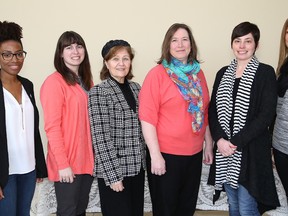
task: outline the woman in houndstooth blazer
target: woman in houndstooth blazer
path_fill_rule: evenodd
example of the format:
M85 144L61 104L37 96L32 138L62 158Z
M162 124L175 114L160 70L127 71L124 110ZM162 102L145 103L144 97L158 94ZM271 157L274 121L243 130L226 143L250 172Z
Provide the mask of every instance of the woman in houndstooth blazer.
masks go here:
M99 189L102 214L105 216L113 215L138 216L143 215L144 195L144 170L146 169L145 160L145 145L138 117L138 94L140 90L140 84L130 81L133 77L132 70L132 62L134 54L129 43L122 40L111 40L105 44L102 50L103 62L103 67L100 73L100 77L103 82L93 87L89 94L89 113L93 146L95 151L95 166L94 173L98 180Z

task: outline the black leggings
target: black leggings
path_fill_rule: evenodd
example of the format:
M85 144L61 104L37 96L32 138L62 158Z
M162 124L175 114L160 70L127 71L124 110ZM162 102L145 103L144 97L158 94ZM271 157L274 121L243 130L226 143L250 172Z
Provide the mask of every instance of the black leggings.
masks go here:
M122 216L143 216L144 212L144 185L145 173L142 168L140 172L137 176L124 177L123 183L124 187L124 190L120 192L116 192L111 189L110 186L106 186L103 178L98 178L98 184L100 196L101 210L103 216L113 216L117 215Z
M288 201L288 177L287 173L288 161L288 155L274 148L273 149L274 159L276 168L280 179L284 188L286 195Z
M153 216L190 216L194 215L196 207L201 176L202 164L202 151L192 156L183 156L161 153L165 161L166 168L166 172L163 176L158 176L151 173L151 160L148 151L147 156L147 169L150 192L152 204Z

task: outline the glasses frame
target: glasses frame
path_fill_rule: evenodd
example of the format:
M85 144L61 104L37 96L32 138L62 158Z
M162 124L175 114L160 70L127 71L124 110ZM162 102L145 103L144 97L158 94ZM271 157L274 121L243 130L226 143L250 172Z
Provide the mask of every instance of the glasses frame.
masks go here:
M13 56L15 56L17 60L24 60L26 58L27 52L25 51L20 51L15 53L5 52L1 53L1 55L3 59L3 60L10 61L15 57ZM11 57L10 57L7 59L8 58L3 56L6 54L11 54ZM19 53L24 54L23 57L19 58L19 56L17 55L21 54Z

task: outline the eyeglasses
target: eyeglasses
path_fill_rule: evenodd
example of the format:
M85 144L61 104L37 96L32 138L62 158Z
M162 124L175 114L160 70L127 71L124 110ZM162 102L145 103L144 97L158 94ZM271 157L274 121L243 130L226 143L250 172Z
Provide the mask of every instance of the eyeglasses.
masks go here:
M3 59L8 61L12 60L15 55L18 60L22 60L25 59L27 52L23 51L19 51L21 52L13 53L9 52L5 52L1 53L1 55Z

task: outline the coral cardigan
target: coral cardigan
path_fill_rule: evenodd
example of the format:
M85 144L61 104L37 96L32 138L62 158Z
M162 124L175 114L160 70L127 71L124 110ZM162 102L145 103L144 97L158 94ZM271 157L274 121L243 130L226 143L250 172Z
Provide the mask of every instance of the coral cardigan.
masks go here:
M193 155L199 153L203 148L204 137L207 124L208 126L208 116L209 94L205 77L202 69L198 74L199 79L200 77L203 95L204 122L201 130L197 133L193 133L192 128L192 119L191 115L188 111L188 102L184 100L178 88L168 75L164 67L160 64L150 70L145 79L139 95L139 116L140 120L145 121L155 126L160 149L161 152L176 155Z
M70 166L74 174L88 174L92 175L94 163L92 146L90 129L90 125L88 117L88 97L86 93L80 85L68 85L59 72L55 72L48 77L44 82L41 88L40 97L44 113L45 129L48 140L48 153L47 157L48 177L50 181L59 181L59 177L58 170L66 168Z

